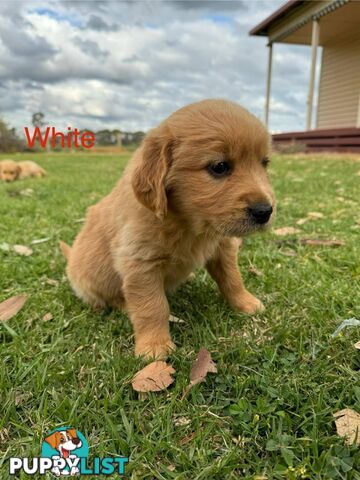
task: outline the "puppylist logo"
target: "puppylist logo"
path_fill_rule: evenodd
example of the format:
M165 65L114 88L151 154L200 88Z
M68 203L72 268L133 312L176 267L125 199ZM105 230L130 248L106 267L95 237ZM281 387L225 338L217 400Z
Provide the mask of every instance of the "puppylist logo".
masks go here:
M89 447L87 441L81 432L71 427L60 427L48 433L42 444L41 453L41 457L28 458L26 457L14 457L10 458L9 471L9 475L18 475L23 472L29 475L33 475L37 474L44 475L50 472L57 477L63 476L86 475L107 475L118 474L122 477L125 473L125 466L129 460L127 457L107 457L103 458L95 457L91 466L88 461Z

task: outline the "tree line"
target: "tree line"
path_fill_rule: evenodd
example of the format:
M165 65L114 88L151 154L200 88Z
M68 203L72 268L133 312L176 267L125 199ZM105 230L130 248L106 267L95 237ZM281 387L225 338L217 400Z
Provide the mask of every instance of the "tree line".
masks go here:
M92 132L95 136L95 145L100 146L114 146L135 147L139 145L146 134L142 131L128 132L117 129L111 130L105 129L97 131L89 129L84 129L80 132ZM41 149L40 145L36 145L34 149L30 149L25 139L20 137L15 128L8 126L5 121L0 118L0 152L9 152L7 153L26 151L40 151ZM44 128L46 124L45 119L45 115L41 112L37 112L32 115L31 123L33 127ZM56 151L62 149L59 141L52 150ZM62 133L66 135L66 131Z

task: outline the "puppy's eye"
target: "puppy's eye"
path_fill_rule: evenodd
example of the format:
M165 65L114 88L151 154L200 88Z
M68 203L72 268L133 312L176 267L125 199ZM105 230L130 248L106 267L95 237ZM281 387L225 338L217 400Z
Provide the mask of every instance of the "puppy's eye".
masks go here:
M230 174L231 170L229 163L225 161L220 161L222 162L213 163L208 166L208 170L211 175L215 177L222 177Z
M270 159L267 157L264 157L261 161L262 164L265 169L269 164L270 162Z

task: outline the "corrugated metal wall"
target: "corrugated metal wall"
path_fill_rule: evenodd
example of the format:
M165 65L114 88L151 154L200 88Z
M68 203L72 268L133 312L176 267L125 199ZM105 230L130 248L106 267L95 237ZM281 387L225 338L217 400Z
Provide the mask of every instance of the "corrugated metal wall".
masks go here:
M360 28L359 32L351 37L340 41L336 39L336 45L328 45L323 48L321 72L318 103L317 124L317 129L335 128L356 127L358 119L359 100L360 90Z

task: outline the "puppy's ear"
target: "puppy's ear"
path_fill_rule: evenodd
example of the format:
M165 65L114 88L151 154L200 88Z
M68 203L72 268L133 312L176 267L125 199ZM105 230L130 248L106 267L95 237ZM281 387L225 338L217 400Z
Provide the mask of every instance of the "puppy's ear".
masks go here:
M60 442L60 433L57 431L55 432L44 439L52 448L56 450Z
M73 440L73 438L77 438L77 436L76 429L74 428L70 429L68 429L67 432L71 437Z
M169 129L164 125L152 130L145 138L142 147L142 160L135 170L132 177L132 185L136 198L146 207L153 211L159 219L163 219L167 210L167 200L165 188L165 181L171 162L173 139Z

